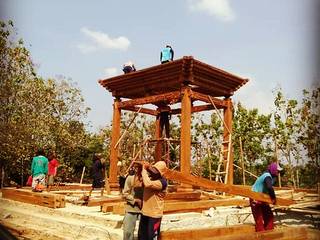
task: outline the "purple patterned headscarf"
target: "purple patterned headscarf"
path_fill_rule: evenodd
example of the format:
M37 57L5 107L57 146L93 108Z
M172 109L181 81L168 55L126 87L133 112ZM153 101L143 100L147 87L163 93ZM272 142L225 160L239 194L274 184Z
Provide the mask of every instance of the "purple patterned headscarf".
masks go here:
M276 176L278 175L278 171L280 171L283 169L276 163L274 162L269 165L267 170L269 171L272 176Z

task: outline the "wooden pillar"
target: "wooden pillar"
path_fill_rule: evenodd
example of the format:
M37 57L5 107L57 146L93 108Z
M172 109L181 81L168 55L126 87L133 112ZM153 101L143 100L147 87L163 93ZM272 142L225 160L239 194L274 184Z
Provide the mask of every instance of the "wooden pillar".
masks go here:
M162 136L162 130L160 124L160 113L159 113L156 118L155 125L155 137L156 139L160 139ZM156 142L155 151L155 160L156 162L161 160L162 150L162 143L159 141Z
M224 109L224 121L225 123L223 137L223 141L228 141L229 139L229 134L232 134L232 109L233 107L231 98L230 98L223 99L227 105L227 108ZM233 153L233 148L231 143L231 149L229 161L229 166L228 173L227 184L233 184L233 172L234 168L233 163L234 158Z
M118 177L118 173L117 164L119 159L118 158L118 152L119 144L115 149L115 146L118 141L120 137L120 128L121 114L121 110L118 106L120 101L117 97L114 101L113 108L113 116L112 127L111 144L110 161L109 178L109 182L111 190L116 190L119 188Z
M185 87L182 91L183 95L181 103L181 129L180 150L180 171L185 174L190 174L191 164L191 106L190 87Z

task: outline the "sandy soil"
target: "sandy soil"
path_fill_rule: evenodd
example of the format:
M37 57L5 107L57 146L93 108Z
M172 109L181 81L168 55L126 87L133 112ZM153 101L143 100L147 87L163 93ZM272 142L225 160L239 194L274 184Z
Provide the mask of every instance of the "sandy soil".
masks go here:
M74 205L68 202L65 208L53 209L15 201L4 199L0 197L0 222L17 230L15 233L21 239L28 239L37 240L44 239L48 240L59 239L85 239L87 240L122 239L122 222L123 216L104 213L100 212L100 207L89 207ZM203 228L219 226L227 226L244 223L254 223L250 208L219 207L215 209L209 209L201 213L185 213L164 215L162 222L162 231L177 229L182 229ZM310 227L319 226L319 218L312 217L299 214L282 214L278 213L275 218L277 226L306 226Z

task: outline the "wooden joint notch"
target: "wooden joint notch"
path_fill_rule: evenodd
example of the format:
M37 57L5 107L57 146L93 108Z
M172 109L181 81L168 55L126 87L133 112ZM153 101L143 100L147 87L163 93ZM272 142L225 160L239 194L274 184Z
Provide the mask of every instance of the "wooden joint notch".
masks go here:
M211 102L207 95L197 92L192 90L191 93L191 97L193 101L195 101L197 100L211 104ZM220 109L224 109L228 107L227 102L224 100L219 99L217 98L211 97L211 99L214 103L217 108Z

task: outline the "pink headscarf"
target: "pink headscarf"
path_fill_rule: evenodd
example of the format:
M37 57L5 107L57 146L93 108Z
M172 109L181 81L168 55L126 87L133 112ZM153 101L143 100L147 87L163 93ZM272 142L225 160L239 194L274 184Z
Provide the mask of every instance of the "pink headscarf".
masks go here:
M278 171L280 171L283 169L276 163L274 162L270 164L267 169L270 173L272 176L276 176L278 175Z

